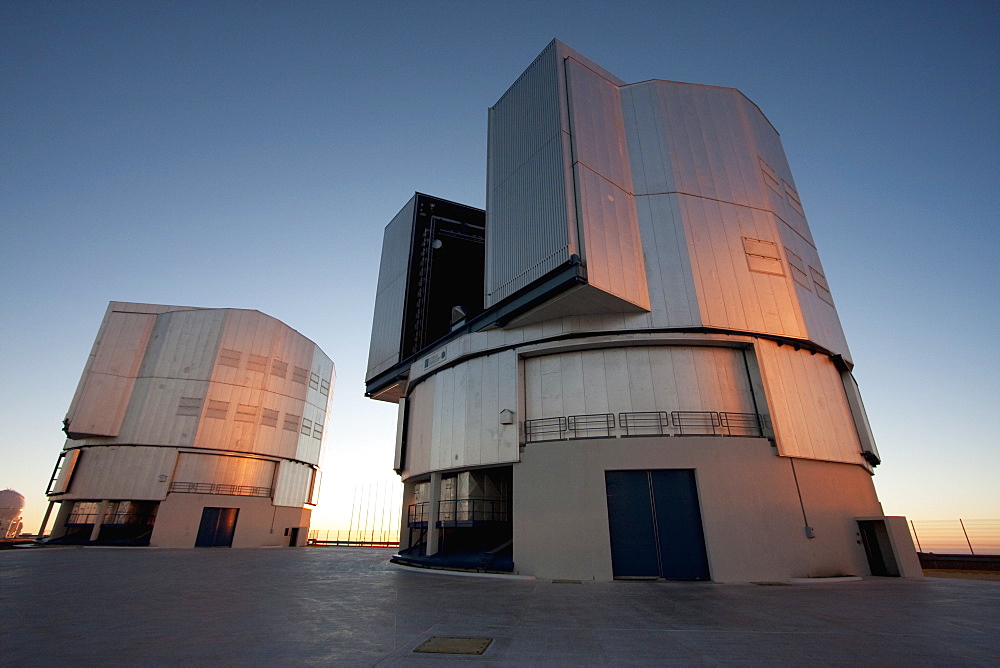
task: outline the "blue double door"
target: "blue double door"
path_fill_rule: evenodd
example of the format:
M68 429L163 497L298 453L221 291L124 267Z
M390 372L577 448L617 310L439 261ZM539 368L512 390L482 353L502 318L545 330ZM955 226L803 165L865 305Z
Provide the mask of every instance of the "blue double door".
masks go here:
M198 533L196 538L195 547L232 547L239 510L239 508L232 508L205 507L201 519Z
M690 469L659 469L649 470L605 471L613 570L615 578L659 578L675 580L709 580L710 576L694 471Z

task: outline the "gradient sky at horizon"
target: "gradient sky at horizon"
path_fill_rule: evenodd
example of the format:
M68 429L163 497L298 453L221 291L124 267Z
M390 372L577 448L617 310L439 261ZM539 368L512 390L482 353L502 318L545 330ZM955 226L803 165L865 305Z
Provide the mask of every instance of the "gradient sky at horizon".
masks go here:
M34 531L45 509L44 489L64 440L59 429L109 300L257 309L278 318L317 342L336 363L338 375L328 436L323 494L313 528L338 528L356 485L390 480L396 409L364 398L363 380L383 227L416 190L482 208L485 202L486 112L554 36L628 82L658 78L738 88L759 106L780 133L851 348L859 382L884 463L874 478L885 512L920 519L1000 518L1000 452L994 415L1000 402L997 279L1000 148L998 53L1000 10L995 2L539 2L7 2L0 4L0 411L0 488L12 487L27 497L26 529Z

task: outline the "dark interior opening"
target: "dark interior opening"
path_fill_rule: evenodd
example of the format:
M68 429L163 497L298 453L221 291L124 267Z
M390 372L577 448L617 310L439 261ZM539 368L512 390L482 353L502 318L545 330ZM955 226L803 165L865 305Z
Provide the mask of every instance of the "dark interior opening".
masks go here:
M453 326L479 315L484 309L485 236L485 211L440 199L417 194L401 347L403 359L417 353L449 333Z

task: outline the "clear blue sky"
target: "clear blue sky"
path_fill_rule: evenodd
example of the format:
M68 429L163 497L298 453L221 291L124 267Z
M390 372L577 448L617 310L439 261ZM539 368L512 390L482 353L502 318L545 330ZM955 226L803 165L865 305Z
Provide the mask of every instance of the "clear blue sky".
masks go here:
M884 462L874 478L886 512L920 519L1000 517L998 299L999 13L997 2L586 2L9 2L0 3L0 418L0 488L13 487L28 497L27 528L35 529L44 509L44 488L63 442L60 426L109 300L257 309L281 319L318 343L336 362L338 371L323 496L313 527L329 527L357 481L391 478L394 407L363 399L363 378L383 227L415 190L481 207L485 200L486 111L554 36L629 82L658 78L735 87L757 103L781 134L857 365L855 369Z

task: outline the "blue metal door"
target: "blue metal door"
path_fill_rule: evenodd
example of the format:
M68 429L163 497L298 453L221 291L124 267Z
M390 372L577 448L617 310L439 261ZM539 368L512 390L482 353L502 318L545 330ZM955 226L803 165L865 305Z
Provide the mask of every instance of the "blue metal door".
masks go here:
M648 471L605 471L608 504L610 536L614 577L660 577L658 547L655 537L655 525L650 492Z
M233 540L239 508L223 508L205 507L203 512L196 541L195 547L231 547Z
M606 475L613 572L615 577L646 577L685 580L708 580L709 574L694 471L689 469L667 469L663 470L607 471Z

